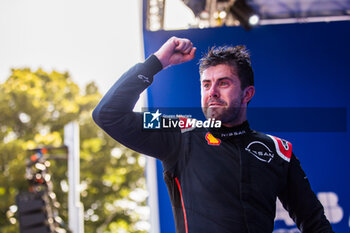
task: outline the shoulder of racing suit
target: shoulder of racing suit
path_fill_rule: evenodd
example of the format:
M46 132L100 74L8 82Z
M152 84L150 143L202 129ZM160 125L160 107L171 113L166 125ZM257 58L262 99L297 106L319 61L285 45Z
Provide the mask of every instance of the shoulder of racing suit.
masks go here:
M267 136L271 138L274 143L275 149L277 154L283 159L289 163L292 155L292 145L290 142L275 136L269 135L267 133Z
M253 130L250 137L248 137L249 139L249 144L253 143L257 143L266 144L266 146L275 152L280 158L289 163L291 159L292 155L292 144L288 141L284 139L271 135L260 132L255 131ZM249 146L250 145L246 146L249 147Z

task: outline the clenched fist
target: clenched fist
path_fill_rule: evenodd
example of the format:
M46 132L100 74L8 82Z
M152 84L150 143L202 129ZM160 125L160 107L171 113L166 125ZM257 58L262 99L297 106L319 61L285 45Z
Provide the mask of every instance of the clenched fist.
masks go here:
M163 69L167 68L169 66L183 63L191 60L194 58L196 49L190 40L183 38L171 37L167 42L163 44L161 48L156 52L154 54L160 61L163 65Z

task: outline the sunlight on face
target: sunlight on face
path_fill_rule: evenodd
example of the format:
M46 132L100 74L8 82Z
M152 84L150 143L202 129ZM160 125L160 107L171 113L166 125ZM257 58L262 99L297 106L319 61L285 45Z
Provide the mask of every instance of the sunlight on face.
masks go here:
M224 64L214 66L210 67L203 71L201 79L201 85L202 107L204 115L208 118L214 118L223 122L221 123L227 123L236 121L240 116L242 104L243 93L240 86L241 84L236 72L233 68L229 66Z

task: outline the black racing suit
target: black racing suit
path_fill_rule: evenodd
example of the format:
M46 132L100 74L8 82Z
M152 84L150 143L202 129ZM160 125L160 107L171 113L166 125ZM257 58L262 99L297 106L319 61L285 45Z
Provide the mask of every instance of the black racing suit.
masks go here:
M299 162L292 152L292 146L289 142L250 129L248 122L233 128L212 129L208 130L196 128L178 128L170 132L162 130L156 130L148 131L143 128L143 115L132 111L140 93L152 83L154 75L162 69L162 65L153 54L143 63L137 64L124 74L113 86L104 97L93 112L93 118L98 125L117 141L134 150L161 160L164 171L164 178L167 185L173 209L177 233L271 233L273 230L277 196L302 232L318 233L333 232L331 227L324 214L323 208L313 192Z

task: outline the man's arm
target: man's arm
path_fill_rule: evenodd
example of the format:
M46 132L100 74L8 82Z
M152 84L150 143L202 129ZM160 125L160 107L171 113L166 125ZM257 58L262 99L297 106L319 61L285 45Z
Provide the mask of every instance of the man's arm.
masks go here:
M179 132L162 132L161 130L152 132L143 130L142 126L143 118L142 114L133 112L133 109L139 97L140 93L146 89L153 81L153 76L164 68L191 60L194 58L195 49L189 40L172 37L153 55L148 58L144 63L137 64L125 73L122 76L111 88L93 111L93 119L103 130L113 138L122 144L138 152L156 157L162 160L166 160L170 156L176 153L179 148L181 140L181 136Z
M279 198L284 207L289 213L291 217L295 222L300 230L304 233L333 233L332 227L324 215L324 211L323 207L312 190L308 180L304 172L301 167L299 160L292 153L288 175L287 186L279 196Z

